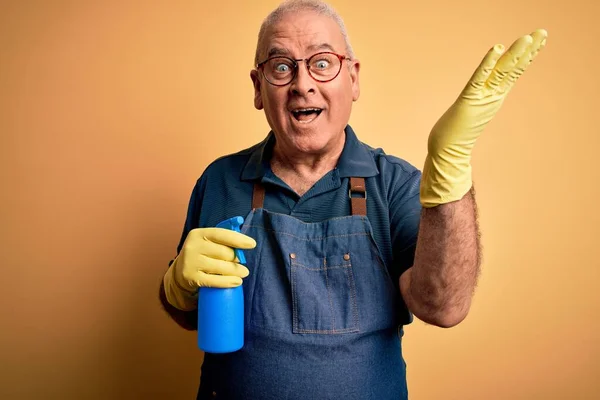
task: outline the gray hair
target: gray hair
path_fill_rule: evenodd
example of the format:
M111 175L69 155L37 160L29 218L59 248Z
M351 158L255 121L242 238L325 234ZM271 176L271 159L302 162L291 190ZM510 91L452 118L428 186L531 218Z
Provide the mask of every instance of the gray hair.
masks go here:
M323 16L331 18L336 22L339 27L345 42L347 55L352 59L355 57L352 49L344 22L338 13L328 4L320 0L287 0L282 3L265 18L259 31L254 64L258 64L259 58L260 47L265 38L267 29L281 20L287 14L302 11L311 11Z

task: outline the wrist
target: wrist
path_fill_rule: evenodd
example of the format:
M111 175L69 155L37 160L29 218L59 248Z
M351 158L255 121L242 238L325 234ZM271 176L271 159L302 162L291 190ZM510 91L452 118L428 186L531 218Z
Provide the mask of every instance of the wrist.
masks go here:
M440 157L433 157L429 154L426 159L421 180L420 189L420 201L423 207L428 208L447 203L459 200L469 191L472 186L472 178L470 162L458 159L454 162Z
M177 281L175 277L175 263L168 269L163 278L164 289L167 301L174 307L183 311L191 311L197 308L198 295L197 291L188 290L182 287Z

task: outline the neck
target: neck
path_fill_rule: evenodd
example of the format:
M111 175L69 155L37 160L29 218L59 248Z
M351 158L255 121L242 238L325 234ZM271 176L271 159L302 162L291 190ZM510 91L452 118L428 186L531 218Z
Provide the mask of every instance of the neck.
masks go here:
M280 141L276 141L273 150L271 164L277 166L282 169L301 175L311 175L322 172L327 172L333 169L336 165L340 157L344 147L345 139L345 135L343 135L334 143L330 143L325 148L318 152L314 153L308 153L294 148L290 148Z
M276 141L273 151L271 161L271 168L274 174L285 182L300 195L304 193L323 176L335 168L343 150L345 139L344 135L340 141L332 146L331 148L319 153L305 153L298 151L287 151Z

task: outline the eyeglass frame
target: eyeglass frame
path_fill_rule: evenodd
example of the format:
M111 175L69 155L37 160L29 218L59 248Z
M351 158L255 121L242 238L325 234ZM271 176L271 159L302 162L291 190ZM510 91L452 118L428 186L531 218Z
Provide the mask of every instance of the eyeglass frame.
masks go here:
M291 83L297 76L299 68L299 62L304 61L309 75L312 79L318 82L322 83L326 83L331 81L335 79L341 73L342 65L344 60L351 61L353 60L349 57L333 52L326 51L324 52L318 52L307 58L301 59L295 59L290 57L279 55L272 56L261 62L256 65L257 70L260 70L263 76L267 81L271 85L280 87L285 86ZM314 57L322 54L330 54L335 56L339 59L340 63L340 67L337 73L330 79L323 81L315 78L310 71L310 65L308 61ZM263 66L271 60L276 58L284 58L291 61L294 67L292 76L289 82L282 84L276 84L271 82L265 75Z

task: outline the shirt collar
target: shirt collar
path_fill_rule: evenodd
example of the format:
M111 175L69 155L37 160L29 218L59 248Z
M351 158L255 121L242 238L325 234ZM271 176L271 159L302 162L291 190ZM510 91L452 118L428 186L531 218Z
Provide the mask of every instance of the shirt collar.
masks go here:
M345 129L346 138L343 151L338 161L337 168L340 178L349 177L369 177L377 175L379 173L372 155L368 146L358 140L356 135L351 127L348 124ZM275 137L272 130L265 139L255 147L250 156L247 163L242 172L241 179L244 181L261 179L270 168L270 159L275 141Z

